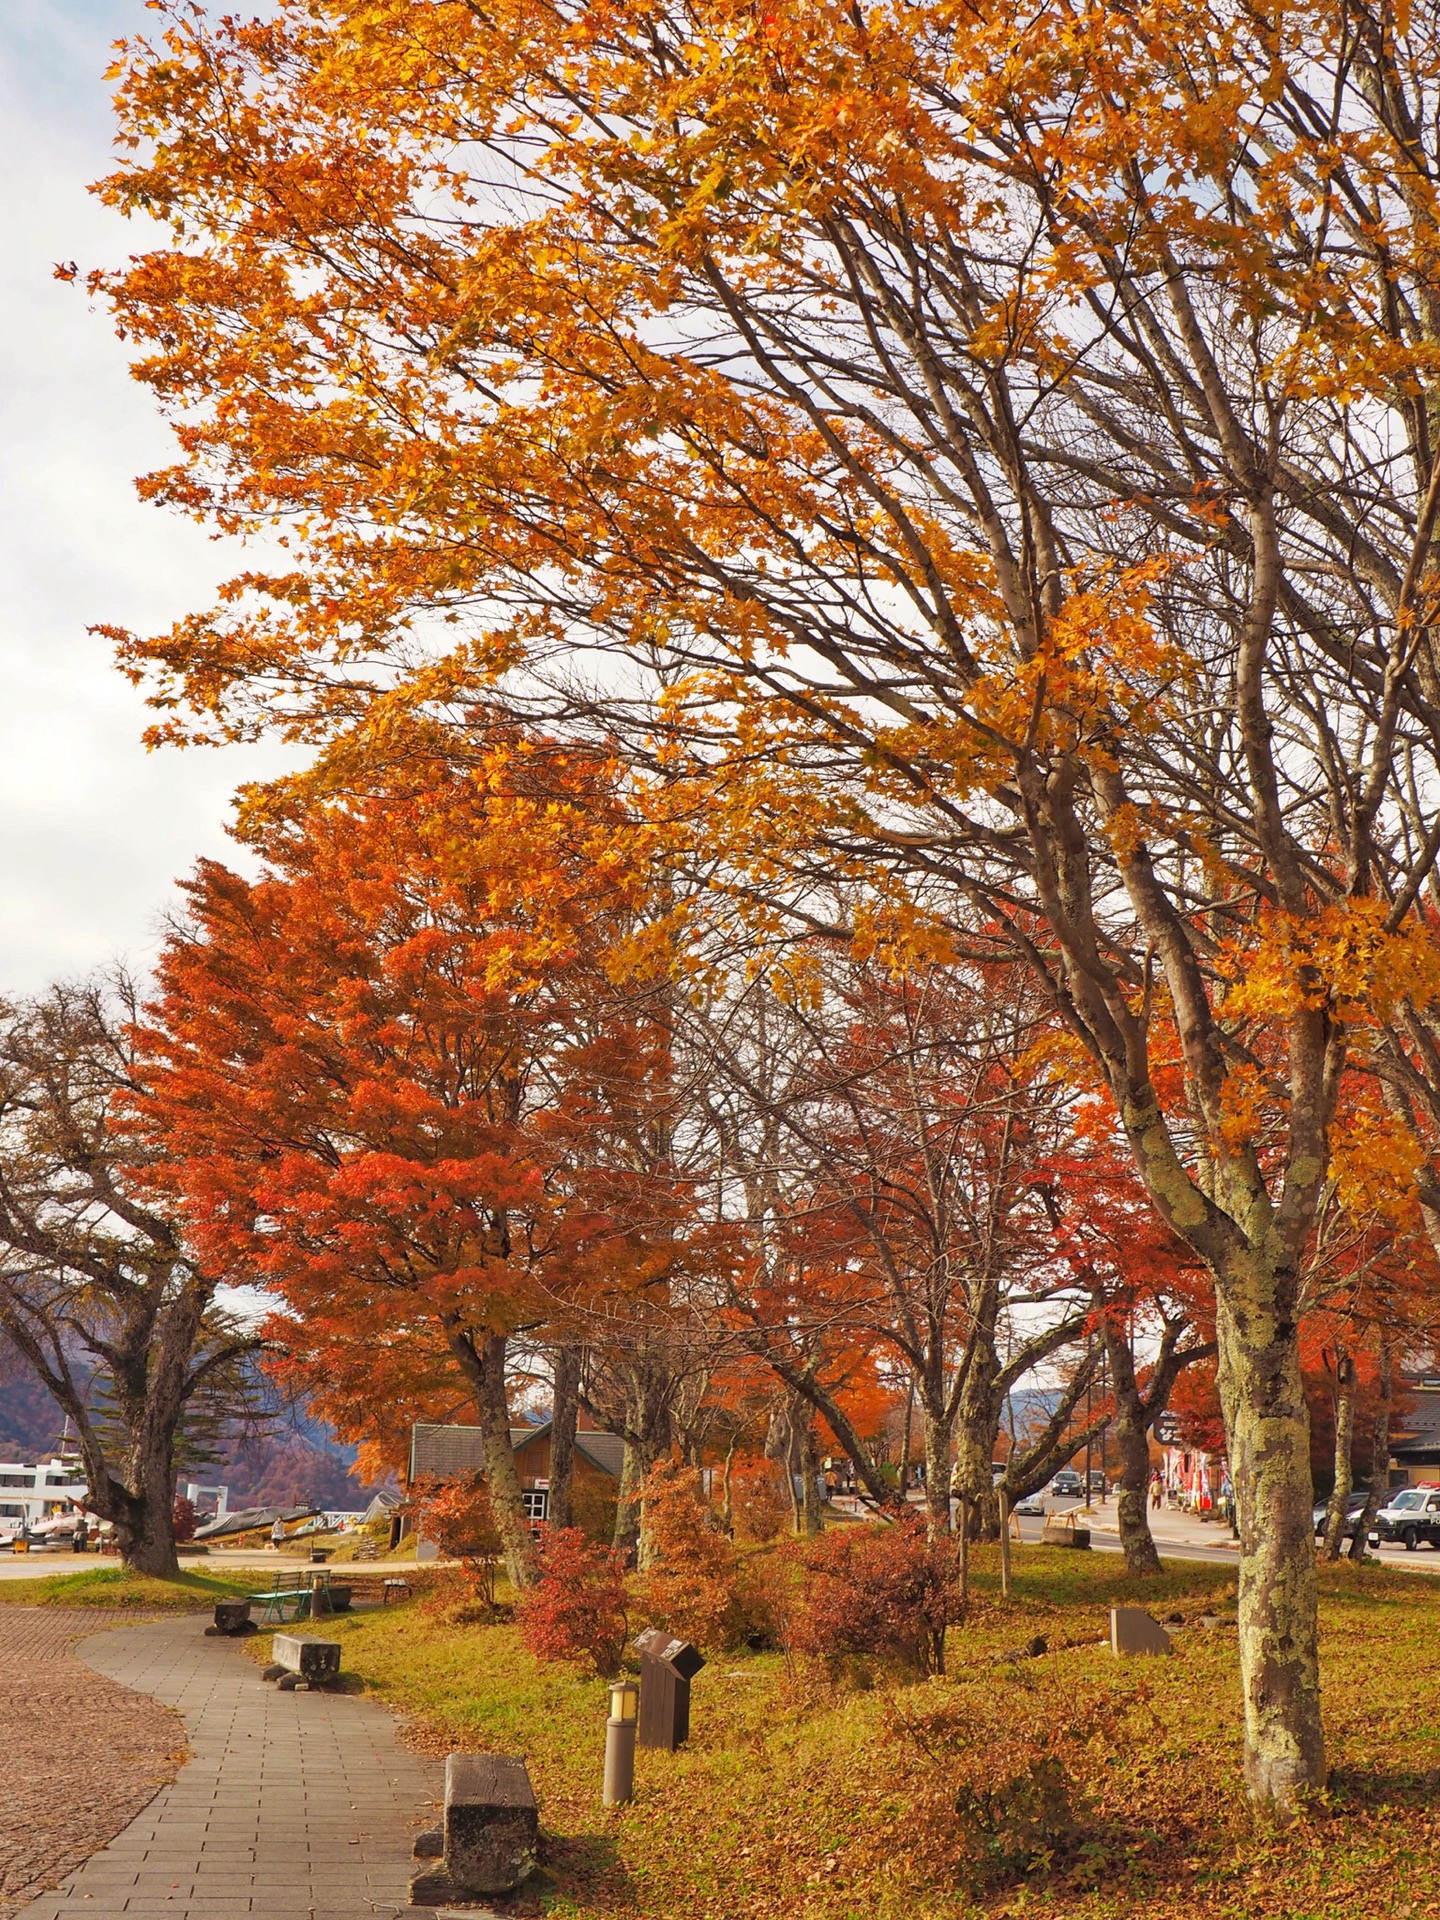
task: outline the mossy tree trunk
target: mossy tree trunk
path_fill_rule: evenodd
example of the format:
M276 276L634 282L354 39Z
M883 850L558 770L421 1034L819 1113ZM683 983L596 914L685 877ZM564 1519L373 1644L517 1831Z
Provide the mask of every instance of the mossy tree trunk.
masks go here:
M1336 1356L1335 1430L1334 1435L1334 1480L1326 1511L1323 1538L1323 1553L1326 1560L1333 1562L1341 1557L1346 1535L1346 1511L1353 1484L1353 1447L1356 1386L1356 1366L1350 1355L1342 1350Z
M1378 1364L1378 1395L1372 1432L1372 1465L1369 1490L1365 1506L1352 1533L1349 1550L1350 1557L1357 1561L1363 1558L1368 1542L1369 1530L1380 1507L1388 1499L1390 1426L1393 1396L1392 1349L1388 1334L1381 1335Z
M806 1420L802 1429L803 1513L805 1535L812 1537L819 1536L823 1527L823 1503L818 1436L813 1420Z
M1176 1380L1187 1364L1213 1356L1214 1346L1192 1338L1187 1346L1181 1344L1188 1322L1182 1315L1166 1320L1145 1390L1139 1386L1132 1340L1113 1311L1097 1300L1101 1339L1109 1362L1115 1406L1114 1429L1121 1460L1121 1474L1117 1492L1119 1533L1128 1571L1144 1576L1161 1572L1161 1563L1147 1519L1150 1474L1149 1433L1158 1414L1167 1406Z
M562 1344L555 1349L552 1360L554 1392L550 1441L548 1523L557 1530L573 1526L573 1496L575 1445L579 1407L578 1396L581 1368L581 1348L572 1344Z
M1254 1802L1288 1811L1305 1791L1324 1784L1325 1765L1318 1652L1316 1568L1312 1530L1313 1493L1308 1426L1294 1319L1276 1302L1273 1278L1255 1261L1221 1292L1217 1320L1220 1390L1225 1414L1239 1525L1239 1651L1244 1711L1246 1785Z
M1118 1337L1106 1341L1114 1389L1115 1409L1114 1430L1121 1468L1117 1491L1118 1530L1127 1569L1132 1574L1147 1576L1161 1573L1161 1561L1148 1522L1148 1498L1150 1469L1147 1412L1136 1383L1133 1353L1128 1340Z
M954 1430L954 1416L948 1403L942 1383L939 1395L931 1395L922 1387L920 1400L926 1469L925 1492L927 1535L932 1540L944 1538L951 1533L950 1505Z
M450 1346L470 1385L480 1428L485 1477L495 1527L502 1546L508 1577L517 1589L527 1588L534 1580L534 1546L511 1442L506 1377L508 1342L504 1333L457 1328L451 1330Z

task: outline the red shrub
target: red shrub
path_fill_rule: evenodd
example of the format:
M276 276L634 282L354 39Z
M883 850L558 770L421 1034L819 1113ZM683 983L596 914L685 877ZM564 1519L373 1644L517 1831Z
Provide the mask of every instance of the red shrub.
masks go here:
M915 1673L944 1673L945 1628L959 1617L955 1543L948 1540L930 1545L919 1516L907 1516L890 1525L861 1525L827 1533L808 1554L801 1588L788 1629L791 1650L822 1660L834 1668L854 1656L872 1657Z
M753 1455L736 1458L731 1467L731 1512L737 1537L752 1542L769 1542L789 1526L792 1509L785 1490L782 1468L773 1460Z
M493 1610L495 1602L495 1575L502 1548L494 1523L487 1489L481 1474L468 1474L450 1480L425 1482L420 1490L418 1530L436 1542L443 1556L460 1561L473 1598Z
M173 1521L174 1537L178 1545L192 1540L196 1532L197 1518L196 1509L193 1503L187 1496L177 1495L174 1500L173 1511Z
M703 1647L735 1645L743 1635L737 1599L737 1560L733 1547L717 1524L701 1494L698 1477L693 1471L664 1461L651 1470L643 1485L643 1529L649 1555L641 1593L648 1621Z
M546 1532L538 1549L536 1582L518 1600L516 1615L522 1641L536 1658L547 1661L572 1661L591 1667L602 1679L618 1672L628 1635L627 1598L622 1557L612 1549L591 1543L578 1528Z

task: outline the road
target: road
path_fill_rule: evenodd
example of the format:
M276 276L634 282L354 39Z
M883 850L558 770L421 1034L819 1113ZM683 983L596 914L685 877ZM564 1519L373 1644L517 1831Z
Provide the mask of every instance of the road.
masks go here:
M1162 1558L1176 1558L1237 1564L1237 1552L1234 1544L1211 1543L1174 1534L1162 1524L1169 1516L1162 1514L1156 1518L1162 1523L1153 1529ZM1107 1502L1092 1511L1090 1518L1092 1550L1118 1553L1120 1549L1118 1533L1104 1530L1116 1526L1114 1502ZM1040 1544L1044 1519L1021 1514L1017 1520L1023 1542ZM1078 1516L1079 1502L1054 1501L1050 1510L1056 1514L1077 1510L1077 1524L1085 1524ZM1218 1537L1222 1531L1217 1525L1215 1531Z
M1204 1523L1189 1515L1163 1509L1151 1515L1152 1532L1162 1559L1188 1559L1237 1564L1238 1545L1221 1522ZM1440 1575L1440 1551L1423 1548L1407 1553L1403 1547L1388 1544L1370 1547L1369 1552L1379 1558L1382 1564L1400 1571ZM1116 1552L1120 1551L1114 1501L1108 1500L1091 1511L1091 1545L1094 1550ZM1017 1516L1022 1541L1040 1543L1043 1518L1022 1515ZM1052 1513L1079 1512L1079 1502L1055 1500L1048 1504Z

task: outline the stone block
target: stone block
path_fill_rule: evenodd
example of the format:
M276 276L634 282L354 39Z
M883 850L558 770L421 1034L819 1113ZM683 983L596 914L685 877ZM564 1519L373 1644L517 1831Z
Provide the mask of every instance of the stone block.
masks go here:
M538 1812L523 1758L491 1754L449 1755L446 1766L442 1865L424 1870L411 1880L410 1901L417 1906L442 1906L451 1901L510 1893L535 1865L538 1845Z
M238 1636L257 1631L251 1619L251 1602L247 1599L215 1602L213 1627L205 1629L208 1635Z
M1171 1651L1171 1636L1144 1609L1120 1607L1110 1609L1110 1641L1112 1653L1117 1657L1137 1655L1168 1655Z
M276 1634L273 1643L273 1659L275 1664L293 1677L292 1683L302 1681L309 1685L326 1684L339 1676L341 1650L340 1643L286 1634Z
M1044 1526L1040 1530L1040 1544L1044 1547L1088 1547L1090 1543L1090 1527L1076 1527L1074 1513L1046 1513Z

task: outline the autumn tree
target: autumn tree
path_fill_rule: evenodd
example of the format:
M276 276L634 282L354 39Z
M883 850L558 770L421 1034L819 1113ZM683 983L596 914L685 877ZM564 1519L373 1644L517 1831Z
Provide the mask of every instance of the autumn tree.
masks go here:
M285 527L288 554L158 640L121 639L130 667L156 676L162 734L273 725L316 737L363 725L385 701L437 698L469 679L583 649L673 671L672 734L739 850L766 832L765 891L837 860L923 898L929 913L981 899L1109 1092L1150 1202L1214 1275L1220 1383L1238 1498L1246 1781L1259 1803L1286 1805L1325 1777L1298 1304L1346 1055L1356 1034L1434 998L1433 972L1411 945L1416 902L1433 877L1440 686L1430 633L1440 466L1435 387L1439 20L1358 0L1264 12L1185 0L1160 10L917 6L645 7L279 0L259 23L167 5L161 43L131 46L119 74L124 161L105 197L171 224L172 236L106 284L143 378L182 422L181 461L146 490L230 529Z
M744 1216L761 1244L756 1256L737 1268L734 1305L756 1338L755 1349L838 1428L835 1408L817 1394L818 1358L849 1340L880 1351L912 1381L924 1448L928 1522L932 1536L949 1532L952 1487L976 1515L997 1514L991 1467L1006 1397L1019 1381L1078 1338L1086 1313L1070 1272L1049 1259L1049 1221L1040 1200L1044 1151L1062 1120L1063 1096L1023 1064L1043 1018L1021 970L938 964L905 968L836 943L824 960L760 996L749 1036L731 1008L711 1050L715 1078L731 1092L710 1091L728 1175L744 1197ZM1035 1445L1017 1450L1006 1471L1018 1496L1041 1484L1060 1462L1055 1451L1089 1375L1080 1366Z
M532 1549L508 1433L507 1356L511 1337L546 1320L545 1274L556 1269L556 1290L608 1271L627 1243L575 1157L582 1113L595 1098L594 1001L608 992L603 959L639 893L618 801L603 767L503 732L478 743L472 763L457 770L417 752L395 776L323 804L307 804L256 833L265 871L254 881L206 861L186 887L190 918L167 941L142 1037L150 1079L142 1113L195 1241L228 1277L270 1290L298 1321L315 1378L325 1380L338 1353L355 1387L383 1395L402 1371L443 1349L481 1428L490 1501L513 1579L527 1579ZM648 1057L642 1028L616 1014L608 1071L631 1078L616 1099L633 1100Z
M1330 1435L1330 1491L1322 1540L1323 1556L1336 1560L1348 1541L1352 1558L1362 1558L1374 1514L1388 1497L1389 1422L1396 1367L1432 1349L1440 1297L1435 1266L1436 1249L1426 1229L1425 1177L1412 1177L1423 1155L1423 1138L1407 1129L1397 1138L1386 1123L1386 1105L1377 1075L1357 1070L1348 1074L1340 1099L1345 1126L1333 1160L1331 1185L1318 1217L1307 1266L1301 1339L1306 1376L1329 1402L1329 1420L1311 1420ZM1347 1515L1347 1500L1353 1488L1357 1440L1372 1459L1368 1496L1358 1516ZM1364 1405L1371 1410L1370 1433L1359 1436L1355 1425Z
M1090 1301L1089 1337L1105 1358L1106 1390L1102 1406L1114 1432L1121 1468L1116 1490L1120 1540L1129 1570L1142 1575L1161 1572L1160 1559L1148 1523L1151 1430L1187 1367L1215 1358L1213 1297L1205 1269L1153 1209L1115 1130L1108 1100L1075 1102L1066 1136L1045 1171L1039 1192L1052 1226L1055 1255Z
M234 1411L245 1390L235 1371L256 1353L257 1336L215 1305L216 1271L197 1256L176 1209L155 1195L154 1150L135 1123L134 1107L149 1088L128 1029L135 1010L133 988L124 981L57 986L40 999L0 1007L0 1330L68 1418L84 1463L87 1509L113 1525L124 1565L165 1579L179 1576L174 1525L176 1452L186 1418Z

